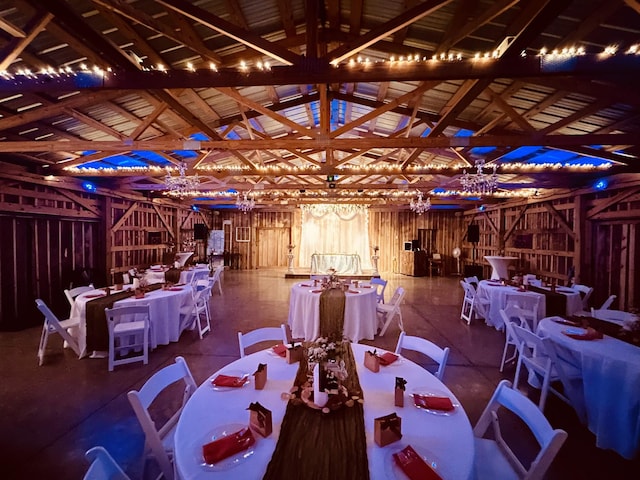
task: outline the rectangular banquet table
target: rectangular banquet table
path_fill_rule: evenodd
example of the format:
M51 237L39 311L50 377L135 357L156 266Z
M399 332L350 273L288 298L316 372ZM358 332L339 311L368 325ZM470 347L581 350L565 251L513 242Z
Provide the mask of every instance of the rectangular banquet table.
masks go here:
M360 258L358 254L319 254L317 253L312 255L311 260L311 274L322 274L327 273L330 268L334 269L336 274L351 274L358 275L362 274Z
M476 291L477 301L488 306L485 316L485 320L487 324L494 327L499 330L504 329L504 323L500 313L500 309L504 309L506 305L506 294L522 295L527 296L532 295L536 295L540 297L537 318L540 319L550 315L546 313L549 307L553 306L555 309L555 304L550 303L547 306L547 297L542 289L535 291L531 289L527 291L522 291L517 287L509 285L502 285L499 281L489 280L481 280ZM550 295L566 297L565 314L571 315L582 309L580 296L578 292L568 288L563 287L559 287L554 294L547 292Z
M562 333L570 326L553 321L564 320L560 317L551 317L540 320L537 333L544 337L548 337L576 353L582 371L584 402L589 430L596 435L596 445L600 448L614 450L627 459L631 459L640 455L640 347L606 335L602 339L590 340L581 340L572 338Z
M280 395L290 390L298 369L298 363L291 364L268 349L243 357L222 368L203 383L189 400L182 413L175 432L175 461L180 478L187 480L209 480L236 478L255 480L263 478L281 433L281 425L289 401ZM421 454L437 466L436 471L445 479L472 479L474 456L473 434L467 415L457 399L444 384L422 367L402 357L392 365L381 368L377 374L363 366L364 352L373 348L365 345L351 344L364 399L363 408L369 476L371 480L384 480L402 478L402 473L393 465L392 454L410 444ZM231 432L248 425L249 413L247 408L251 402L258 402L272 412L273 432L266 439L256 434L256 442L245 455L239 455L237 461L223 461L219 465L207 464L202 459L202 445L226 430ZM374 419L395 412L402 418L402 439L383 447L378 447L374 441ZM447 415L431 413L414 407L410 395L413 390L448 396L456 406L454 411ZM249 373L250 382L243 387L214 390L210 382L220 373L235 376ZM405 408L394 407L394 386L397 375L406 379ZM267 364L268 379L264 390L255 390L252 375L259 364ZM301 470L298 478L324 478L321 472L303 472L304 465L297 464ZM314 437L322 432L308 431ZM333 415L328 413L317 411L317 415ZM297 459L291 457L294 467ZM341 480L345 477L336 477L332 480ZM303 405L296 408L310 408Z

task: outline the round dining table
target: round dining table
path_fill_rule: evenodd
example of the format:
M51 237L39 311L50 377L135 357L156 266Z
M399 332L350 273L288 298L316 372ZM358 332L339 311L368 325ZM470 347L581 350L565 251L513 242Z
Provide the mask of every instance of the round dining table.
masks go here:
M345 294L344 336L350 340L356 342L364 339L373 340L378 328L378 320L376 312L377 299L375 287L366 282L360 282L356 288L353 283ZM320 328L320 295L322 291L321 286L315 286L313 281L294 283L290 293L290 300L288 322L294 338L302 338L308 341L318 339Z
M288 364L286 359L275 354L271 348L248 355L225 366L205 380L187 402L176 427L174 457L179 475L183 480L240 478L249 480L262 478L276 446L288 400L282 398L282 392L290 392L299 363ZM472 478L474 458L474 440L471 426L465 411L451 391L433 375L415 363L401 356L397 361L375 373L364 367L365 352L374 348L365 345L351 344L364 397L364 418L368 463L371 480L403 479L405 475L394 465L392 454L410 445L427 461L444 480L465 479ZM249 412L247 408L251 402L258 402L272 412L273 432L265 438L254 432L256 443L244 453L221 462L217 465L204 463L201 446L211 441L216 434L249 425ZM402 420L402 439L383 447L378 447L374 440L374 419L395 412ZM448 396L456 407L450 413L418 409L410 396L413 391ZM242 387L213 387L211 381L220 374L236 376L249 375L250 381ZM407 380L404 407L394 407L395 377L402 377ZM252 374L259 364L267 364L268 378L264 389L256 391Z
M547 317L539 322L537 332L541 337L546 337L574 352L582 373L582 390L589 429L596 437L596 445L603 449L612 449L629 460L640 454L640 347L606 335L599 339L580 339L580 328L568 325L562 317ZM567 334L574 334L575 339Z
M179 341L180 333L180 312L182 308L193 304L191 286L187 285L176 286L169 290L158 289L145 293L144 297L138 299L133 296L116 301L113 306L129 306L139 304L148 304L150 312L150 347L155 348L159 345L166 345L170 343ZM98 296L104 296L105 292L102 288L85 292L77 297L71 310L71 316L80 319L78 334L78 342L81 353L81 357L87 354L86 342L86 303ZM130 289L131 285L126 285L124 289Z

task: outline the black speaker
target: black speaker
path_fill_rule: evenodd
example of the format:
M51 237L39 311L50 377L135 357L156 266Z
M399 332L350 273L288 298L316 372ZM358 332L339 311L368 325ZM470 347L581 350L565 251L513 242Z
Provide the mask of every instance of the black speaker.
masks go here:
M468 226L467 235L467 241L471 243L478 243L480 239L479 225L473 224L472 224Z
M199 224L194 224L194 239L197 240L206 240L207 238L207 228L205 224L197 223Z

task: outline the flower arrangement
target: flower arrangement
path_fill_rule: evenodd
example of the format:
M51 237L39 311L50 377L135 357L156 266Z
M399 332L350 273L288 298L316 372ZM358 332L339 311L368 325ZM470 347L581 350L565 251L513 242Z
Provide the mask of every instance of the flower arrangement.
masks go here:
M336 342L331 340L327 337L318 337L308 348L307 353L308 363L320 363L335 359L338 354L338 347Z

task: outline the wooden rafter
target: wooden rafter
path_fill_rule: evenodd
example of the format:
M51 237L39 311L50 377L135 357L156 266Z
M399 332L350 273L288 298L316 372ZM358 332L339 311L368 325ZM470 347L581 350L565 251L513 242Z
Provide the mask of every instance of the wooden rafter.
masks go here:
M47 12L39 12L25 28L26 32L25 36L17 36L4 47L0 52L0 70L6 70L11 64L23 51L36 36L45 29L48 23L53 19L53 15Z

